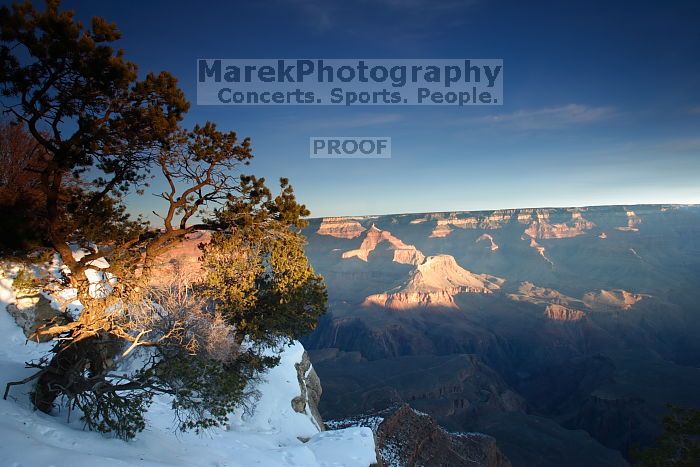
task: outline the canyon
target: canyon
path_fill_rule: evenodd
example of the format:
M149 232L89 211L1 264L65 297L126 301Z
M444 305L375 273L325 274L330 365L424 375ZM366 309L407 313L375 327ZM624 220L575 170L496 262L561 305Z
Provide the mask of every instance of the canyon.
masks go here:
M316 271L324 276L329 293L329 312L322 317L316 330L302 339L325 390L318 409L326 420L384 413L389 408L403 405L430 416L445 433L479 433L492 441L504 458L482 465L496 465L506 459L514 466L628 465L633 447L649 445L660 432L666 404L700 407L700 343L695 336L700 329L700 290L700 208L696 206L642 205L403 214L311 220L304 232L308 239L307 253ZM401 414L407 425L430 426L404 410ZM385 424L390 435L402 432L400 424ZM445 436L436 434L436 443L447 443Z
M454 296L461 293L492 293L492 290L499 289L504 280L500 278L484 274L475 274L460 267L452 256L448 255L429 256L412 271L407 282L389 292L372 295L366 298L363 304L368 305L377 304L386 308L401 309L425 306L430 307L456 307Z

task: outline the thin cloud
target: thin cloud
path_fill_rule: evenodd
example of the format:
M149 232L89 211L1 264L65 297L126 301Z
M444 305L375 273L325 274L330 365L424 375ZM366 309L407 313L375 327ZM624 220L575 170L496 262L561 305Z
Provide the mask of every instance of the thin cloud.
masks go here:
M668 152L687 153L695 153L700 152L700 138L678 138L662 143L659 147L660 150Z
M568 105L531 110L522 110L504 114L496 114L478 118L471 121L523 130L540 130L557 129L595 123L612 118L616 114L613 107L594 107L578 104L568 104Z

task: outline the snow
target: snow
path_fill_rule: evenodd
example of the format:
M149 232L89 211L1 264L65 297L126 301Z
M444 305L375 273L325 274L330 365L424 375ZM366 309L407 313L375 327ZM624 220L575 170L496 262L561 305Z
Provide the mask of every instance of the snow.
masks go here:
M309 413L303 414L294 411L291 404L291 399L300 394L297 372L294 364L301 361L304 351L303 345L295 341L292 345L284 348L279 365L273 368L266 374L263 382L258 387L260 398L253 414L247 417L242 413L231 417L231 424L242 431L254 430L265 433L275 433L281 436L289 436L309 438L316 434L320 431Z
M368 427L357 427L320 432L310 414L295 413L290 400L301 393L294 364L301 360L304 349L299 342L283 349L280 364L269 371L256 387L261 396L252 415L232 414L229 427L210 430L201 435L189 432L181 433L176 429L168 397L156 397L147 414L148 427L132 441L126 442L94 432L84 431L77 416L68 423L65 412L49 415L33 410L27 396L32 384L12 387L8 400L0 400L0 466L52 466L78 467L121 466L219 466L223 467L250 466L320 466L367 466L376 461L373 433ZM20 380L32 374L30 369L24 369L24 362L38 358L47 352L51 344L26 342L24 334L6 311L6 305L15 301L11 278L0 270L0 334L4 337L0 344L0 389L4 390L6 382Z

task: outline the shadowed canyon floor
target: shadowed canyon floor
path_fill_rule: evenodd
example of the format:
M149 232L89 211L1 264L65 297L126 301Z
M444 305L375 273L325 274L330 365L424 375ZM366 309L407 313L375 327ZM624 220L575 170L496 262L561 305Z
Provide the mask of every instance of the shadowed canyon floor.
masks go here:
M320 409L325 419L337 419L378 412L402 402L430 415L449 432L480 432L492 436L513 465L626 465L631 447L648 445L658 435L666 404L700 407L700 289L700 207L655 205L410 214L312 220L305 233L308 238L307 254L328 285L330 311L304 342L325 389Z

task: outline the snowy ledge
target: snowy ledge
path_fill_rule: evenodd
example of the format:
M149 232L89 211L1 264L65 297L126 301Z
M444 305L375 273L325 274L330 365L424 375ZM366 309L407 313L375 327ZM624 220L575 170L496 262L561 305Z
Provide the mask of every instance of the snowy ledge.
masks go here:
M148 427L131 442L109 438L99 433L84 431L78 419L68 423L64 414L52 416L33 410L28 397L29 386L13 387L8 401L0 399L0 442L3 465L84 467L103 466L255 466L332 466L365 467L376 462L374 438L370 429L362 427L320 432L309 413L296 413L290 401L301 393L294 364L301 361L305 348L297 341L283 351L279 365L268 372L256 388L262 395L252 416L232 415L228 429L212 429L201 435L177 432L167 397L157 397L147 413ZM23 333L6 310L6 306L16 301L10 271L0 271L0 334L4 337L0 343L0 388L9 381L20 380L32 373L24 367L24 362L44 355L51 345L27 342Z

